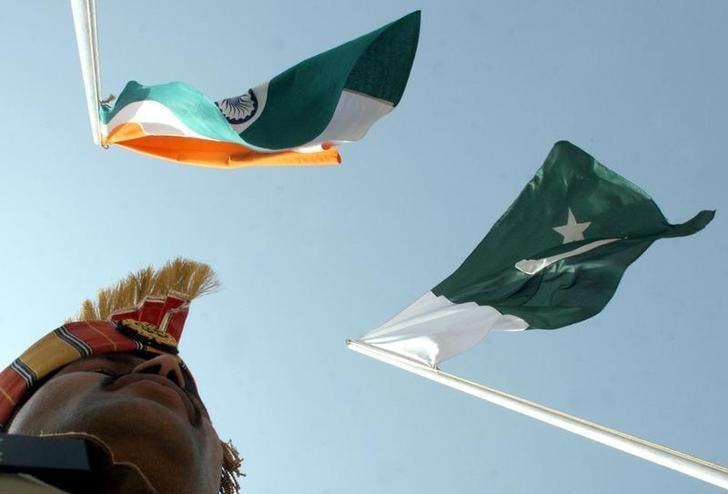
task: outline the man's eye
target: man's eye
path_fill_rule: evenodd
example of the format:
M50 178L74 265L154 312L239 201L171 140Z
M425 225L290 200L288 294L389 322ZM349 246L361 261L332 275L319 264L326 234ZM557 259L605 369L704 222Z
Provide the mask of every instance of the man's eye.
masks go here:
M94 368L90 369L86 369L85 372L91 372L103 374L112 377L118 377L119 374L109 369L103 368Z

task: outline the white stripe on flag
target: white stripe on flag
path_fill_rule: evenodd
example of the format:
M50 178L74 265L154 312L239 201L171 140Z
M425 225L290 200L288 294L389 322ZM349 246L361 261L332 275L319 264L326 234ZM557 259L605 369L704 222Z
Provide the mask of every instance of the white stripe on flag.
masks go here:
M479 342L492 330L505 331L525 330L529 326L525 321L515 316L502 314L491 306L480 306L473 302L454 304L444 297L429 292L396 316L379 327L365 335L361 341L410 358L432 367L437 366L441 362L469 349Z
M147 135L174 136L181 136L192 137L202 139L213 140L192 130L167 107L159 102L151 100L144 100L131 103L122 108L104 127L104 135L108 135L116 127L125 123L134 123L140 125Z
M331 120L321 134L308 143L293 150L309 153L312 146L319 146L324 143L330 143L334 145L360 140L374 123L394 109L391 103L349 90L343 90Z

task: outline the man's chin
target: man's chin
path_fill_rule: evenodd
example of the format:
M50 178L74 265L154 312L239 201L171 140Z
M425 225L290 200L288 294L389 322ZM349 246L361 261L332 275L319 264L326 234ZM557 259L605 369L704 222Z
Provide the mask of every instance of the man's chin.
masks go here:
M201 462L198 436L186 417L154 401L140 398L134 399L127 398L123 400L112 400L87 407L77 414L56 433L82 433L90 435L109 449L115 463L132 463L156 486L160 486L169 480L170 473L183 471L190 473L196 470Z
M65 424L58 424L63 429L54 432L82 432L92 435L107 445L112 452L115 460L131 462L143 469L143 463L152 462L170 462L178 465L191 464L199 460L197 456L199 438L197 432L189 422L185 414L154 401L142 398L131 399L127 397L121 400L110 400L88 406L74 414L73 418Z

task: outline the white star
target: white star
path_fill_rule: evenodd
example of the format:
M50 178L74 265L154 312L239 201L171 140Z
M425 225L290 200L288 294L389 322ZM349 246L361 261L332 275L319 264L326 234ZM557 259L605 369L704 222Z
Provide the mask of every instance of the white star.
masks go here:
M568 208L568 217L567 224L561 226L553 227L554 230L563 236L563 244L584 239L584 231L590 226L591 222L578 223L572 211Z

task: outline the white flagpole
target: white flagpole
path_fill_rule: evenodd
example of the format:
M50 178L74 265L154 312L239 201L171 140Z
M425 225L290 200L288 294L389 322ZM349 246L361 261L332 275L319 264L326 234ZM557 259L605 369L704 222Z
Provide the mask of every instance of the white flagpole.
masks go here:
M75 31L86 97L88 112L94 143L100 146L102 139L99 115L100 105L100 77L96 15L96 0L71 0L71 5Z
M347 340L347 345L350 349L484 400L593 440L611 447L696 478L728 490L728 468L666 447L559 411L482 385L425 365L395 353L358 341Z

